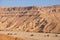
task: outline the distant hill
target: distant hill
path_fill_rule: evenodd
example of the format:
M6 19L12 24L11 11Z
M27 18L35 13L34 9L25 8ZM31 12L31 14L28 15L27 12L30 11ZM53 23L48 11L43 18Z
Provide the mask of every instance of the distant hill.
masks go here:
M25 7L0 7L0 28L1 32L2 30L7 31L20 31L33 32L37 32L50 33L60 33L60 5L54 5L56 6L42 7L33 6Z

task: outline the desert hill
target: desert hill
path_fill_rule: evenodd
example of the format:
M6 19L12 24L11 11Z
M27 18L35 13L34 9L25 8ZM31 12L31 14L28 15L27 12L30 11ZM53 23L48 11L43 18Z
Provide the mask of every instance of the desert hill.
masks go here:
M33 6L25 7L0 7L0 30L3 31L20 31L33 32L37 32L50 33L60 33L60 5L54 5L56 6L42 7Z

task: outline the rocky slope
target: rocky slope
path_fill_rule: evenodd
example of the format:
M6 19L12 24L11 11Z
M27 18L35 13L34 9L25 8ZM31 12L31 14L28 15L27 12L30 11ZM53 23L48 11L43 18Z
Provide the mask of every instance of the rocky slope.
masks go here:
M9 31L20 31L33 32L37 32L50 33L60 33L60 5L54 5L56 6L42 7L31 6L27 7L0 7L0 30L3 30L6 31L4 30Z

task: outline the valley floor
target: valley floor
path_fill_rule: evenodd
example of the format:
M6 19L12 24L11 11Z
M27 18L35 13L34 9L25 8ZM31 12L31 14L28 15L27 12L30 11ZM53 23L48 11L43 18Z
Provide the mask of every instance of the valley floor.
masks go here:
M5 34L6 35L15 37L20 38L20 37L25 39L26 40L60 40L60 34L48 33L32 33L34 32L30 33L32 32L27 32L15 31L0 31L0 34Z

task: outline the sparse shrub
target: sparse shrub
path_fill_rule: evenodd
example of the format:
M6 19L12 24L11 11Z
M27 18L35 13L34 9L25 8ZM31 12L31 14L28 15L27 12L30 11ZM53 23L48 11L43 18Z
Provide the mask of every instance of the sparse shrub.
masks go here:
M52 12L56 12L56 9L53 9Z
M0 31L4 31L2 30L0 30Z
M8 33L7 35L12 35L12 33Z
M32 33L30 36L34 36Z
M48 37L49 37L49 34L45 35Z
M58 37L58 35L55 35L55 37Z

